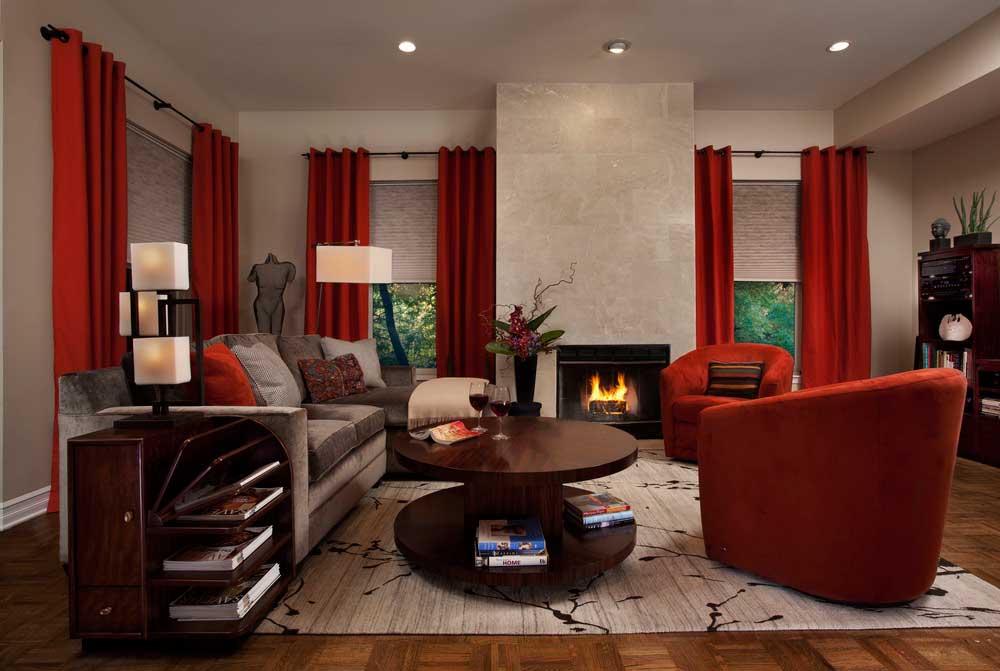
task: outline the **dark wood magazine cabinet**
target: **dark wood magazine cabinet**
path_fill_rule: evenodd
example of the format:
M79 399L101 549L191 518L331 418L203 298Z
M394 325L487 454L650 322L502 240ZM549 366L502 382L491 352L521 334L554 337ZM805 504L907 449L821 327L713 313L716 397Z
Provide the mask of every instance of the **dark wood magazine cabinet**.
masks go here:
M70 629L71 637L92 638L236 637L252 632L273 606L295 574L290 470L287 453L280 440L266 427L250 418L214 417L182 422L172 426L132 428L121 426L68 440L68 466ZM276 461L280 465L246 486L283 487L282 495L247 520L228 524L179 523L174 505L188 490L213 479L247 475L260 466ZM190 586L224 587L237 583L264 563L279 563L281 577L243 619L236 621L179 622L168 618L168 604ZM163 572L162 560L186 545L211 541L246 527L273 525L272 537L233 571L195 572Z

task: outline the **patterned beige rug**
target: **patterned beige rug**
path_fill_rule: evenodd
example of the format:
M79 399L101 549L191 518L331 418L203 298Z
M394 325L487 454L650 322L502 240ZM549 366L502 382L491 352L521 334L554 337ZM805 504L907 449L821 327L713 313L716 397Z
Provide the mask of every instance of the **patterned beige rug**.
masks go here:
M860 629L1000 626L1000 590L952 564L942 560L937 580L925 597L903 607L859 608L824 602L706 559L700 533L697 468L665 459L653 442L646 442L637 463L623 473L584 485L593 489L605 489L632 503L639 521L637 548L622 565L585 583L565 588L498 588L451 583L408 563L393 546L393 522L397 511L408 502L432 490L453 485L435 482L383 481L309 556L282 601L258 629L258 633L311 634L564 634L676 632L698 631Z

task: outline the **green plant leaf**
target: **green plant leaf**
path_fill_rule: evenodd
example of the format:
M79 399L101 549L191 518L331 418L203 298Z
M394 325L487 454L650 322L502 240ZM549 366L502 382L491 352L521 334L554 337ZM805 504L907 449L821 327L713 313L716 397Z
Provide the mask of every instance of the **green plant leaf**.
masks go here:
M540 335L540 342L544 345L549 343L559 338L564 335L565 331L560 329L561 330L552 330L544 333Z
M491 323L495 328L510 333L510 326L508 323L498 320L493 319Z
M514 350L505 345L494 341L492 341L486 344L486 350L492 353L510 356L514 356L515 354Z
M537 316L527 323L528 330L536 331L547 318L556 308L558 306L554 306L542 314Z

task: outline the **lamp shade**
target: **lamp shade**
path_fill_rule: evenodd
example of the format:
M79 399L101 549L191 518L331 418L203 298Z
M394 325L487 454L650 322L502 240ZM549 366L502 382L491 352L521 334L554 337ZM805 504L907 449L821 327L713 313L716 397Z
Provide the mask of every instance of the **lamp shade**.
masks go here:
M190 350L190 338L186 337L160 337L138 338L133 341L133 355L135 385L165 385L182 384L191 381Z
M157 242L155 243L134 243L130 245L131 253L132 287L135 291L152 290L188 290L190 286L188 263L188 248L186 244L171 242Z
M158 295L154 292L137 292L139 330L140 336L153 336L159 333L158 299L167 298L162 295ZM129 292L119 292L119 335L127 337L131 336L131 304Z
M354 283L368 283L383 284L392 282L392 250L387 248L364 246L351 246L321 245L316 247L316 282Z

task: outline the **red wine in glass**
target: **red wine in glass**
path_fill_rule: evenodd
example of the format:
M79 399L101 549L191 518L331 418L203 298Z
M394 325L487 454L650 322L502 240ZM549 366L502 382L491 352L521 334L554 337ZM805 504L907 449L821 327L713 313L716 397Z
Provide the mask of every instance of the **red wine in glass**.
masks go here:
M489 401L488 396L484 393L473 393L469 395L469 400L470 404L475 411L480 412L485 409Z
M478 433L483 433L488 430L482 426L482 412L487 406L489 402L489 396L487 392L487 384L483 381L471 381L469 389L469 401L471 406L478 414L477 426L472 430Z
M498 419L498 433L491 437L495 440L506 440L510 438L503 433L503 418L509 414L511 402L509 390L506 386L490 385L487 389L487 393L489 397L491 409Z
M510 402L504 401L493 401L490 405L492 411L496 416L500 417L504 417L508 415L510 408Z

